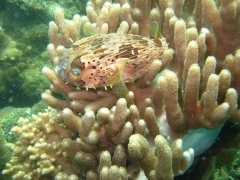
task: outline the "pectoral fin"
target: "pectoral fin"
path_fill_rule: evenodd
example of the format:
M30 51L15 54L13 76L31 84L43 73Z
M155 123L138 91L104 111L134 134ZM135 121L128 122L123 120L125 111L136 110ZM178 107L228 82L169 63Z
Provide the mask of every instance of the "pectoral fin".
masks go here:
M119 82L113 85L112 89L117 95L121 97L125 97L126 95L129 91L124 81L122 80L119 81Z

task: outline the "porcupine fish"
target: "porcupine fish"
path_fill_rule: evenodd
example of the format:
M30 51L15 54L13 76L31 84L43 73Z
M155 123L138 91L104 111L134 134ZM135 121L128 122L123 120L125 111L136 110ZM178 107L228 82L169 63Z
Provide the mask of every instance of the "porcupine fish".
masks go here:
M74 43L71 48L67 49L63 54L62 61L55 69L56 73L65 81L68 83L78 87L93 88L112 86L121 84L122 88L126 82L131 82L139 78L147 72L152 62L157 59L161 58L163 51L167 48L167 44L162 44L160 40L158 39L153 40L139 35L127 34L119 34L111 33L113 34L100 35L96 35L79 40Z

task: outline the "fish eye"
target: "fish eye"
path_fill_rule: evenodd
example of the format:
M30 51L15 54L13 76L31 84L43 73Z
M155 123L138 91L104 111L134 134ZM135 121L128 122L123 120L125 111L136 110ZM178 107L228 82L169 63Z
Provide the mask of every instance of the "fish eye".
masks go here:
M72 70L72 74L75 76L79 76L80 74L80 70L77 68L73 68Z
M74 81L80 81L82 77L82 74L79 68L70 68L68 71L68 76Z

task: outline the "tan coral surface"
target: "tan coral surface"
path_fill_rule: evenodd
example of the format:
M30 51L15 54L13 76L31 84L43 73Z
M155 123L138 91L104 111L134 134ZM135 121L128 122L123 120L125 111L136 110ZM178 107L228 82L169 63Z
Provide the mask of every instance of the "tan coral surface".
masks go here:
M57 179L133 179L142 178L170 180L176 175L183 174L191 165L194 159L195 147L184 149L184 138L191 136L195 131L217 132L226 121L240 122L240 114L238 97L240 93L240 66L239 33L240 3L236 0L219 0L215 1L211 0L180 1L120 0L113 1L93 0L88 2L86 9L87 16L74 15L72 20L65 19L61 9L57 8L55 12L55 21L49 22L49 33L50 43L47 49L55 71L47 67L43 67L43 73L50 81L51 87L42 94L42 98L53 108L59 111L48 111L45 115L41 114L34 116L35 121L32 123L20 118L20 127L16 127L12 130L19 139L18 143L10 146L15 154L3 173L12 175L19 179L26 177L37 178L55 177ZM80 88L67 83L63 77L58 74L59 67L65 73L65 66L59 66L66 60L65 55L78 39L90 36L95 37L111 33L126 35L138 35L144 38L154 39L155 43L161 45L165 41L168 45L159 58L148 64L148 69L140 78L125 84L127 91L119 96L115 88ZM32 157L38 160L33 163L23 154L23 158L19 158L20 153L29 151L41 140L44 144L53 143L47 148L34 148L49 159L43 163L40 154ZM53 124L48 128L41 129L37 128L39 122L35 119L46 119L44 125ZM30 161L31 168L18 165L21 163ZM54 133L53 137L51 132L55 132L55 127L65 134ZM55 142L61 151L53 151ZM41 131L36 140L34 135L36 131ZM58 98L54 93L60 94L65 98ZM26 137L19 133L27 131ZM98 48L103 48L101 42ZM50 167L56 167L53 171Z

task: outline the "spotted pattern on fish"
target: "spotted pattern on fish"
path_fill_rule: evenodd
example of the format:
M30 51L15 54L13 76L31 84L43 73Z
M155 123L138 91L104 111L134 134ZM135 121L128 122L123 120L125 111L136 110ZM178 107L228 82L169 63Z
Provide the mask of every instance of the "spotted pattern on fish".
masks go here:
M60 77L68 83L78 87L94 88L99 87L113 86L121 81L127 82L131 82L143 76L148 70L152 62L157 59L160 61L163 51L167 48L167 44L157 39L153 40L142 36L130 34L119 34L111 33L113 34L100 35L96 35L79 40L74 43L71 48L68 49L63 53L62 62L54 69Z

